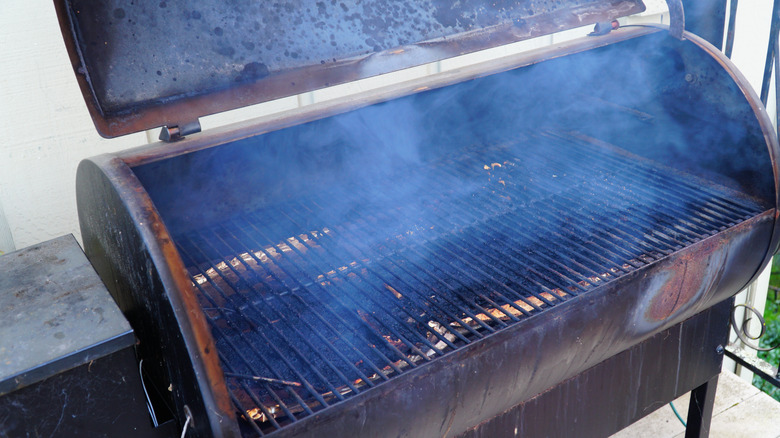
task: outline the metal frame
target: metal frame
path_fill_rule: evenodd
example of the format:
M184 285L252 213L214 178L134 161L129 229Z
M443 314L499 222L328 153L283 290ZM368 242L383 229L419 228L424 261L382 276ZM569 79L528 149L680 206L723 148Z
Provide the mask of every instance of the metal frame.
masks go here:
M465 432L460 438L483 438L511 435L515 430L515 436L584 437L597 437L608 436L636 421L690 390L693 394L687 420L686 437L706 437L708 433L717 381L722 362L722 343L726 341L728 328L725 323L733 300L729 299L631 348L608 359L570 380L562 382L539 395ZM680 354L662 354L669 349L669 344L680 344ZM639 370L635 363L643 358L653 358L645 361ZM679 380L661 378L670 375L677 375Z
M728 347L725 352L726 356L738 363L740 365L748 369L752 372L758 375L763 379L776 387L780 388L780 368L771 371L771 366L767 363L759 359L754 356L750 356L743 354L744 350ZM762 365L766 364L770 369Z
M732 311L731 320L731 326L733 331L739 339L740 345L731 344L726 348L726 355L732 359L740 365L746 368L774 386L780 388L780 366L775 367L750 352L748 349L767 352L775 349L780 348L780 345L765 347L761 347L758 341L763 337L766 332L766 326L764 318L760 311L746 304L737 304ZM757 318L761 328L757 335L749 332L751 318L746 315L752 313ZM743 307L745 310L745 316L741 326L736 322L735 313L738 307ZM780 288L769 286L769 290L774 291L776 301L776 295Z
M724 50L725 55L730 59L732 54L735 34L735 30L736 18L738 6L738 0L731 0L730 5L728 26L726 42Z
M780 33L780 0L775 0L772 13L769 40L762 83L760 98L762 103L766 106L768 99L770 84L773 73L777 74L780 69L780 44L778 44L778 36ZM775 82L775 97L776 106L780 99L780 86L779 88L777 79ZM775 121L778 128L777 134L780 136L780 112L776 111L776 117Z
M707 438L709 434L712 415L718 379L718 375L714 375L710 380L691 391L685 438Z

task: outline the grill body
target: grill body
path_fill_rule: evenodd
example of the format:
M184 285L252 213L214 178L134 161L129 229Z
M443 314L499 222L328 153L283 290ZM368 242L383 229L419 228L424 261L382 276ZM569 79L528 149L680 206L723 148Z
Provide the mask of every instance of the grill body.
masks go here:
M78 201L85 251L140 337L139 350L159 387L170 388L170 402L180 420L189 409L197 435L337 436L346 432L362 436L448 436L461 434L651 339L682 357L655 336L737 293L759 272L777 248L777 141L756 97L727 60L693 34L681 42L656 29L638 28L463 70L262 121L179 141L87 160L78 168ZM618 428L633 418L610 422Z

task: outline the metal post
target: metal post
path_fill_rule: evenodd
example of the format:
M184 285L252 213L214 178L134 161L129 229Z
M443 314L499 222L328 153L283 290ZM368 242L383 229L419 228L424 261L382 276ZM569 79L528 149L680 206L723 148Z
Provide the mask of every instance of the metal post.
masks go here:
M683 40L683 33L685 30L685 14L682 0L666 0L669 12L670 22L670 26L669 31L671 36L680 40Z
M772 67L774 59L774 54L777 49L778 33L780 30L780 0L775 0L771 20L771 25L764 72L760 97L763 104L766 106L769 92L769 85L772 74Z
M696 388L691 392L685 438L707 438L709 433L718 379L719 375L716 375L708 381Z
M732 54L735 34L735 28L736 18L738 6L738 0L730 0L730 6L729 17L727 34L725 46L724 50L724 54L730 59Z

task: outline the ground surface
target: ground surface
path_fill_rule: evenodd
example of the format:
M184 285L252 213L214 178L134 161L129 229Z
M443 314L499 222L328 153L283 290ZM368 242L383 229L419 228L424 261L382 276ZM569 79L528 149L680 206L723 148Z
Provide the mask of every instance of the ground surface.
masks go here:
M780 404L770 397L732 373L724 371L720 376L717 391L710 434L710 438L780 438ZM668 404L613 436L612 438L683 438L685 430ZM687 416L689 395L685 394L673 403L684 420Z

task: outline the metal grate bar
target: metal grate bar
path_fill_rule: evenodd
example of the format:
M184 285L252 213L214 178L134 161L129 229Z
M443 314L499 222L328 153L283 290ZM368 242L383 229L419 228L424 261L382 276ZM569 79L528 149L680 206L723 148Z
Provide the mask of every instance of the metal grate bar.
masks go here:
M485 145L416 168L411 167L353 187L327 187L272 208L243 213L226 222L175 238L214 335L235 407L258 435L278 429L443 355L658 260L761 212L760 204L734 192L661 167L597 141L572 134L544 133L524 136L523 140ZM345 212L333 206L346 195L351 200Z
M302 308L312 312L318 321L330 329L334 335L346 330L350 331L355 329L354 325L341 318L338 313L326 307L318 306L312 301L317 301L320 293L330 294L319 282L308 279L306 283L299 282L305 277L299 273L301 272L277 263L277 265L287 278L291 280L292 284L284 285L279 273L275 273L270 269L266 268L264 261L274 260L274 256L263 246L258 243L257 236L253 235L254 225L250 222L245 220L232 222L238 234L242 235L243 239L235 238L237 242L254 242L261 249L254 251L248 251L262 269L265 274L276 279L281 284L280 288L295 298ZM372 340L361 334L354 340L344 339L345 343L349 344L351 348L361 356L359 360L370 365L374 372L384 376L381 368L370 359L356 346L355 342L369 344L378 340ZM394 362L378 349L375 354L381 362L393 367L394 371L400 372L399 368L395 367ZM275 248L277 254L284 254L284 250L277 245L269 245ZM327 309L330 318L325 317L318 309ZM330 321L338 321L341 328L335 328ZM258 252L262 253L263 260L256 257ZM286 309L295 312L287 302ZM363 328L371 328L363 323ZM301 321L306 321L302 317Z
M232 308L252 329L260 323L269 330L253 330L252 334L258 336L266 347L273 351L280 360L295 376L318 402L327 407L327 404L319 391L315 390L313 385L300 370L300 366L294 365L290 360L290 355L281 352L277 347L279 343L273 341L266 336L266 332L273 331L279 335L278 331L270 321L264 317L258 322L253 315L247 315L245 307L240 304ZM220 297L227 303L231 302L230 296L242 297L240 293L228 293L224 287L219 285L205 270L199 269L202 276L206 278L210 286L219 293ZM214 263L208 263L209 270L215 272L224 280L225 278L220 269ZM208 258L200 248L189 241L192 248L203 258ZM288 346L300 357L304 358L304 362L308 362L303 354L294 346ZM323 384L327 381L315 368L315 375ZM254 349L255 345L242 334L248 345ZM268 351L263 349L263 353L256 351L257 354L266 355ZM287 380L275 373L279 380ZM229 292L238 292L237 287ZM231 321L238 318L230 317ZM210 303L216 307L215 302ZM275 367L269 367L271 371Z
M527 181L523 187L523 191L526 196L533 195L534 203L542 205L552 208L559 207L561 212L564 212L568 217L570 214L565 211L570 210L572 205L577 205L578 201L577 199L569 197L563 192L555 194L555 197L551 197L549 191L533 181ZM620 247L628 246L633 247L634 251L640 254L645 254L652 251L652 248L645 247L641 248L633 246L632 238L629 234L627 238ZM615 238L626 237L625 234L620 228L614 228L610 234ZM479 201L488 204L496 204L496 199L483 195ZM515 226L523 225L514 218ZM580 225L587 227L586 223L580 221ZM541 169L535 169L537 172L541 173ZM624 253L632 257L631 253ZM534 221L525 221L532 223ZM593 213L598 215L598 212Z
M342 349L336 347L329 342L318 329L312 326L307 320L298 318L288 324L301 324L311 331L314 337L323 343L321 345L326 347L342 361L348 370L357 374L362 381L372 387L371 380L360 370L342 353ZM226 234L217 238L224 244L226 248L241 248L254 259L255 263L260 261L254 253L245 246L244 242L231 233L224 227L222 227ZM274 307L276 317L287 321L291 320L285 315L296 315L295 309L283 302L279 303L274 301L269 304L281 304L282 308ZM351 383L351 379L347 378L342 372L339 367L331 363L329 359L323 356L322 358L329 367L340 377L342 382L355 391L358 389ZM264 281L243 257L236 258L246 269L249 278L258 284ZM315 312L315 314L319 320L327 325L331 330L336 331L322 316ZM232 245L225 240L225 235L233 241ZM269 271L262 269L262 271L270 275ZM236 275L240 275L234 268L233 270ZM310 347L315 347L306 341Z
M674 182L681 185L668 193L670 197L680 202L689 204L693 203L699 205L697 209L688 208L687 212L693 215L693 219L698 221L708 227L705 234L709 235L733 225L738 222L752 216L753 212L744 209L730 200L719 197L706 187L694 187L683 180ZM636 183L631 179L627 177L630 172L639 172L643 176L651 178L655 181L661 183L660 175L652 173L652 166L641 166L635 162L628 162L618 161L614 155L608 155L590 146L588 151L575 149L571 152L580 154L578 158L586 159L600 153L602 159L608 160L615 165L621 178L621 182L626 182L632 191L641 191L647 196L652 196L651 192L647 190L645 185ZM704 204L702 194L714 196ZM693 227L702 231L702 227ZM661 210L660 214L668 215ZM618 193L625 197L625 193Z
M410 250L413 245L408 245L384 254L379 253L379 258L388 260L392 265L392 269L399 275L407 275L417 281L427 290L446 290L451 295L444 295L448 304L457 310L462 312L467 316L477 322L481 328L490 332L495 331L492 327L479 319L474 311L480 312L489 316L494 321L498 320L486 310L474 302L474 310L461 305L459 300L469 304L473 303L473 299L461 293L435 273L407 257L400 255L396 252ZM369 215L355 220L361 227L350 230L357 233L357 241L364 240L371 240L371 236L365 232L376 227L363 219L377 221ZM315 206L321 211L326 210L312 201ZM336 225L335 229L346 231ZM345 232L343 236L349 236L349 232ZM415 255L420 256L419 251Z
M622 175L626 175L632 172L639 172L641 176L659 184L669 184L664 180L668 175L658 172L658 168L644 159L639 162L627 161L618 155L624 154L613 146L597 140L578 136L572 133L568 134L545 132L544 135L561 140L576 146L587 148L587 151L618 167ZM711 207L720 211L716 215L723 215L739 222L750 217L755 213L752 209L734 201L715 189L710 183L703 181L698 181L699 184L694 184L690 178L674 177L675 187L668 187L671 195L681 200L702 202L702 194L706 194ZM603 147L615 150L612 154L605 153Z
M503 230L510 239L517 240L512 238L513 230L525 229L531 224L535 227L537 220L541 218L544 213L536 211L533 217L529 215L522 218L513 216L512 214L503 214L500 219L505 219L496 226ZM557 218L568 216L567 210L571 208L571 199L567 199L567 202L560 203L555 199L545 199L545 210L556 213L548 218L546 223L549 223ZM538 188L531 185L526 185L523 192L542 198L545 194L539 191ZM486 205L494 205L497 201L488 197L478 199ZM576 222L566 221L573 225L586 226L588 225L576 218ZM623 251L621 258L629 257L633 259L633 254ZM494 229L490 224L498 220L498 218L490 218L487 227ZM631 246L631 242L625 241L620 248ZM569 228L560 224L556 227L567 229ZM542 264L542 269L548 269L546 265ZM643 254L646 250L636 249ZM611 242L608 246L615 246Z
M369 285L370 289L380 296L392 291L388 285L389 283L379 275L370 265L365 266L361 263L355 263L363 269L353 269L348 271L353 272ZM326 257L345 259L368 260L366 256L343 252L348 245L319 245L327 255L317 255L319 262L327 264ZM395 297L399 300L394 308L421 324L426 325L429 321L423 320L415 313L408 310L419 304L412 301L407 297L399 294ZM437 332L431 333L451 348L456 348L449 339ZM284 220L290 221L300 229L304 229L295 219L284 212L279 212L284 216ZM438 354L443 354L437 347L424 338L419 340ZM309 248L314 249L314 245L310 242L314 239L312 235L306 234L304 241ZM372 298L371 292L363 295L379 306L383 304ZM457 332L453 330L452 334L464 341L469 341ZM396 315L390 315L398 324L403 324ZM434 319L435 323L444 324L444 321ZM330 237L326 233L324 236ZM337 271L337 275L342 275Z
M564 264L562 264L558 261L543 254L539 257L547 259L539 265L544 269L552 269L547 266L550 264L558 264L564 271L568 271L579 277L583 281L587 281L584 277ZM485 221L481 221L480 227L474 227L472 231L478 232L481 227L492 228L493 231L498 231ZM383 221L387 220L392 221L397 221L398 217L393 217L387 216L386 212L382 212L379 221ZM558 271L552 271L552 275L564 278L567 282L575 282ZM486 199L479 199L479 202L473 203L476 205L487 206L492 200L488 198ZM468 248L468 245L460 245L459 249L466 252L473 252L475 248ZM509 233L500 237L503 240L514 240L513 235ZM544 296L538 295L537 298L538 298L547 304L551 304ZM529 267L529 266L513 257L513 261L514 261L525 267ZM463 209L463 213L470 214L468 210L470 205ZM482 214L489 218L491 213L482 212ZM436 239L443 239L449 242L448 240L440 236ZM543 275L545 274L540 274L531 268L536 274ZM388 192L392 192L392 188L386 191ZM449 250L444 249L444 252L448 252ZM432 187L433 190L439 187ZM379 197L383 196L380 192ZM473 236L469 235L469 239ZM457 257L457 253L453 254ZM559 285L556 287L563 287Z
M462 240L460 233L450 235L445 235L437 236L437 240L446 242L450 245L455 246L459 251L454 251L442 248L443 251L435 251L435 253L446 252L455 257L460 258L459 253L471 253L478 252L487 258L496 259L492 254L480 251L478 246L475 246L470 242ZM469 223L469 226L479 222L479 226L472 226L469 235L469 239L473 238L479 242L487 246L491 246L490 242L480 238L479 234L483 228L489 228L487 222L481 218L475 218L471 215L472 219ZM518 259L515 255L506 253L502 254L508 257L519 265L529 270L535 275L541 276L553 283L556 281L550 277L540 273L525 261ZM442 220L436 224L442 229L458 229L456 225L437 215L437 219ZM514 240L509 234L496 237L486 237L490 240ZM536 310L541 310L534 302L526 300L522 297L517 298L521 300ZM553 304L542 295L535 293L536 297L546 304L551 305ZM378 220L398 221L397 217L381 216ZM514 308L526 314L530 313L511 301L510 302ZM547 287L535 281L534 282L548 292L553 292ZM510 294L517 295L516 291L502 287ZM471 214L465 210L462 212L465 216ZM432 242L431 244L441 248L439 244ZM553 275L561 275L555 271ZM441 226L445 223L450 226ZM528 272L522 275L528 276ZM477 259L477 262L484 259ZM556 285L559 288L564 286Z
M489 297L493 295L505 304L515 307L517 310L522 312L521 308L494 289L493 278L478 266L468 261L460 254L442 246L436 242L424 240L418 245L410 245L405 248L417 257L423 258L425 256L416 248L421 247L442 265L447 264L451 265L454 269L460 271L471 280L477 282L482 282L482 286L489 290L490 294L476 293L475 296L482 299L493 307L499 309L510 319L514 321L519 320L502 308L502 306ZM384 221L398 221L399 218L386 215L385 212L378 212L376 220L381 222ZM476 308L485 313L501 326L505 326L507 324L486 311L482 306L475 304ZM460 280L453 276L454 281L464 287L469 287L464 281ZM482 280L471 274L476 271L484 276ZM461 296L464 296L452 287L450 288L453 292ZM443 240L447 241L447 236L441 236L439 240ZM453 260L457 260L461 263L454 263ZM443 253L448 254L446 259Z
M511 306L513 307L522 312L522 313L529 314L528 311L522 308L518 308L515 304L515 306ZM537 309L538 311L539 307L534 304L534 303L526 301L527 304ZM460 319L454 319L454 321L458 321ZM453 319L450 319L450 321L453 321ZM459 322L462 323L462 322L463 321Z
M654 260L660 258L652 255L656 250L623 229L623 225L615 222L612 218L606 216L594 210L593 215L601 215L597 218L611 225L603 230L600 236L611 242L610 246L615 247L613 240L618 239L621 244L616 246L623 254L631 260L641 256ZM567 212L573 205L577 205L578 200L563 193L558 193L555 198L551 198L548 193L542 190L536 185L530 183L524 187L526 194L534 195L540 200L536 204L543 204L545 209L551 208L566 216L571 216ZM571 219L567 218L580 228L589 228L593 226L587 223L587 219L578 216ZM522 223L516 218L511 218L514 227L519 227L528 222L533 223L533 219ZM488 204L495 201L480 198L479 200ZM599 201L594 201L594 205L603 206ZM646 264L641 262L637 267Z
M334 297L347 307L357 309L361 309L366 318L371 318L374 324L381 326L376 328L369 322L369 327L375 330L381 338L381 333L388 332L396 338L400 340L411 350L422 357L428 358L415 344L407 339L407 335L402 334L395 329L396 325L391 322L387 322L368 312L372 311L359 302L359 298L366 298L374 302L380 307L383 303L372 300L373 294L366 291L359 285L353 282L349 275L345 276L335 270L334 275L341 278L343 287L341 290L349 293ZM298 245L289 245L299 257L297 265L302 266L301 271L318 273L327 272L331 269L328 263L322 260L320 255L310 247L305 254L300 250ZM317 274L308 274L308 278L312 281L320 281L312 276ZM271 221L268 227L270 231L274 229L273 225L277 221ZM397 350L398 356L407 360L406 355ZM433 348L424 337L419 339ZM396 319L399 328L405 325ZM302 239L302 245L306 244L308 239ZM411 335L420 335L416 332ZM288 241L296 239L291 237ZM415 366L410 361L409 365ZM255 230L261 235L261 231ZM261 218L254 218L260 221ZM343 299L347 298L348 302Z
M299 319L298 321L310 329L318 339L338 356L350 370L354 372L363 382L369 386L374 386L372 381L364 372L354 365L350 359L345 356L343 352L345 348L350 351L359 356L361 361L369 366L374 373L381 373L381 369L358 348L351 341L345 340L338 343L343 347L341 349L331 341L325 338L321 330L317 330L307 319ZM262 266L262 262L254 252L247 246L247 242L251 242L252 238L247 238L243 240L233 235L234 243L233 247L243 249L254 261L257 265L262 267L261 272L268 276L277 278L273 273ZM331 333L338 333L341 331L333 325L317 308L313 308L311 313L317 323L323 324L329 329ZM281 314L286 313L292 315L297 315L296 309L284 300L276 301L271 300L268 305L282 306L274 308ZM254 270L252 272L254 279L259 282L263 280ZM301 298L295 295L297 301L304 306L308 305ZM240 230L242 225L236 224L236 230ZM244 262L245 266L249 269L252 268Z
M283 261L293 268L296 278L302 278L307 280L308 284L315 284L323 282L306 271L283 249L278 245L273 245ZM412 368L416 365L406 357L396 346L380 335L376 338L379 340L398 357L407 362ZM329 289L323 287L322 289L333 301L332 302L341 304L342 308L348 312L354 308L351 304L345 301L341 295L332 293ZM250 222L246 222L252 227L252 231L268 242L270 241L263 231ZM364 320L366 329L370 331L378 332L369 321ZM300 256L302 255L295 245L288 245L292 252L296 252ZM397 368L391 361L390 363L396 371L400 373L400 368ZM369 317L369 314L364 314L363 317ZM372 318L377 323L381 324L381 322ZM319 271L323 273L328 271ZM340 291L344 291L343 287Z
M593 189L598 188L604 195L596 199L593 205L599 206L600 210L593 213L600 215L600 219L607 220L614 224L613 229L619 234L626 237L626 244L641 253L648 253L652 255L655 251L664 255L668 253L664 248L666 244L651 236L641 236L637 239L636 230L650 225L646 220L640 217L634 217L630 208L625 210L625 217L619 222L603 215L609 213L609 206L613 204L630 204L620 191L616 196L609 186L602 183L600 178L589 178L586 182L581 175L573 180L576 185L588 186ZM566 208L576 204L577 197L568 193L560 193L551 201ZM567 168L575 165L575 160L563 160L550 157L551 168L547 171L554 172L556 168ZM539 183L531 183L526 188L528 192L544 196L544 189ZM650 245L651 241L656 245Z
M418 291L434 289L429 285L425 283L414 273L399 265L393 264L392 260L388 259L393 266L387 266L380 264L366 266L366 269L378 278L385 284L396 284L401 285L404 291L411 291L411 294L399 294L403 297L417 297L419 300L414 300L414 304L428 306L427 298ZM334 253L341 255L340 249L349 252L348 258L354 257L359 260L376 260L386 257L375 252L359 248L352 243L364 239L365 235L357 234L339 233L348 238L343 242L334 242L330 233L320 233L317 237L332 245L323 244L322 247L335 248ZM479 332L471 328L459 317L449 311L444 307L437 309L434 306L433 310L441 310L441 314L437 315L434 319L437 323L442 324L442 320L453 321L469 330L471 335L478 337L482 336ZM303 217L316 215L313 211L302 205L296 203L290 207L290 212L299 213L295 216ZM452 333L467 343L471 341L456 331Z
M640 215L635 215L632 206L625 209L621 218L611 217L608 207L614 204L632 205L631 200L621 195L612 195L609 187L598 179L590 183L591 187L607 194L601 199L597 200L593 203L605 212L596 212L598 219L608 221L614 234L622 237L626 244L625 246L633 248L638 254L645 254L656 259L671 253L677 243L669 240L665 235L658 233L658 235L639 234L636 230L641 230L654 225ZM574 196L567 194L562 194L553 201L558 206L574 205L577 200ZM540 187L534 186L530 191L538 192Z
M320 359L321 363L337 376L353 391L358 391L355 387L331 361L325 356L321 350L311 343L308 336L300 331L299 324L290 321L283 312L270 313L271 306L256 306L253 300L246 300L247 307L240 306L250 320L257 321L258 319L271 329L282 341L282 345L291 345L291 349L304 366L319 378L318 379L335 397L343 400L344 398L329 379L320 371L321 367L315 365L313 360ZM235 291L247 290L251 294L259 294L263 292L254 288L251 282L245 280L232 263L225 264L228 269L218 269L219 276ZM223 240L218 232L214 234L218 238L204 241L206 247L216 251L213 242ZM295 346L301 343L295 343L294 339L300 339L313 354L305 354ZM232 272L237 280L232 280L232 276L226 275L228 270ZM284 329L280 328L280 322L284 323ZM327 405L324 399L317 400ZM211 269L217 269L213 264ZM254 310L250 314L249 309ZM240 296L246 297L245 293ZM315 337L317 332L313 331Z
M261 437L265 435L256 422L250 417L248 413L243 411L243 408L240 402L232 392L229 395L234 406L239 413L239 417L243 419L245 424L249 424L251 428L256 435ZM281 427L275 419L265 407L261 403L259 407L269 420L274 429L280 429Z
M537 310L541 310L540 306L518 294L516 290L510 288L508 284L513 284L518 275L524 275L537 286L549 293L555 292L543 283L537 280L540 277L554 285L554 287L560 287L553 278L540 272L533 265L534 261L530 256L523 258L515 254L505 253L505 258L512 261L518 267L522 268L524 272L517 272L515 266L508 265L505 260L488 251L484 251L480 247L489 247L494 246L496 241L514 240L510 235L495 235L485 234L485 230L495 231L485 223L483 231L478 227L474 227L470 237L470 241L464 240L463 236L453 235L450 243L463 251L468 251L472 253L476 263L482 260L490 260L492 264L488 265L493 274L503 278L503 282L508 282L506 289L508 293L513 294L517 299L522 300ZM544 296L532 290L538 300L548 305L554 304ZM515 274L512 278L505 276L506 271ZM441 224L450 224L447 220L442 218ZM502 270L496 269L497 264L501 266ZM525 309L523 313L530 314ZM481 245L473 245L477 242Z
M581 236L570 229L554 225L551 221L553 218L548 219L547 215L552 215L558 212L551 208L534 217L537 230L544 234L556 237L552 242L566 242L566 245L555 244L553 253L558 254L563 253L575 263L596 265L596 271L605 272L612 269L619 271L628 272L628 270L619 266L612 268L605 267L614 264L611 260L602 254L608 255L612 257L620 258L623 257L610 250L609 245L600 243L594 239L589 243L597 248L597 250L589 249L581 240ZM500 226L498 231L506 233L502 236L510 238L517 246L523 243L512 237L512 233L504 226ZM507 227L517 226L517 222L515 222L510 219ZM488 225L492 232L496 230L492 225ZM573 252L574 247L578 248L580 253ZM596 264L595 260L600 260L600 264Z
M245 369L249 369L249 374L263 375L254 364L255 361L246 357L243 349L238 347L233 339L238 338L247 349L254 353L256 359L262 362L264 371L267 370L279 379L279 375L274 367L270 367L261 352L255 348L255 343L246 337L240 327L236 327L236 319L226 315L226 311L233 311L218 305L209 294L205 292L198 281L194 281L195 288L200 292L199 297L207 301L209 306L202 307L206 314L215 337L221 360L225 369L232 372L236 360L224 360L224 355L228 350L232 353L231 357L240 357L241 362L238 366ZM295 419L291 412L277 394L264 382L264 394L268 394L278 405L283 412L291 419ZM217 318L225 322L236 336L230 336L224 328L220 328L217 324ZM193 261L181 247L180 252L184 257L185 261ZM210 316L212 310L216 310L221 318ZM303 400L294 392L297 403L304 404ZM270 414L265 407L259 409L266 414ZM226 351L225 344L231 348ZM254 401L257 397L251 396ZM248 394L254 394L253 390ZM275 421L271 423L276 425Z

